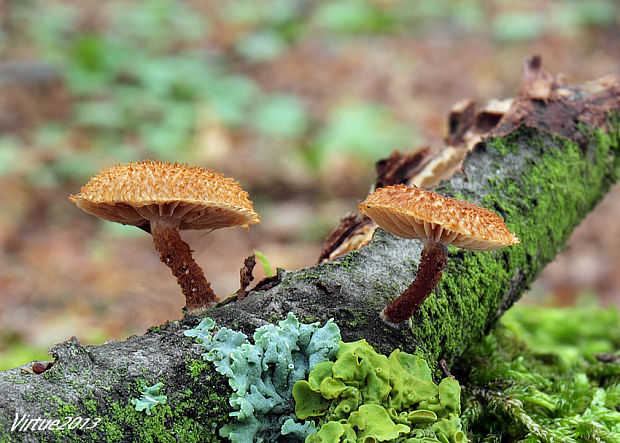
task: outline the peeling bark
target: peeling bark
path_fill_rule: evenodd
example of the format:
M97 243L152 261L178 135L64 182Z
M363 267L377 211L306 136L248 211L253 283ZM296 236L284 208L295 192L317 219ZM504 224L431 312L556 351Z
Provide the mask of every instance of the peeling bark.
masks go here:
M571 232L604 196L609 187L619 179L620 160L620 81L608 79L583 86L552 86L548 101L520 96L492 132L469 149L458 173L440 183L435 190L443 195L474 201L499 213L523 243L500 251L478 252L449 249L449 260L439 285L412 318L413 327L392 328L380 320L379 313L415 279L423 243L400 239L377 228L371 243L340 258L297 271L278 270L278 275L260 283L241 300L227 300L207 313L219 324L251 334L257 327L284 318L290 311L303 321L325 321L332 317L341 328L343 340L365 339L383 353L398 347L426 358L439 376L439 360L446 372L471 344L479 341L552 259L564 248ZM112 341L100 346L82 347L75 338L50 349L56 363L41 374L23 372L18 368L0 373L0 441L79 440L82 435L99 440L141 440L150 429L162 438L183 441L199 435L198 441L218 441L217 429L229 419L228 397L230 392L226 380L200 359L198 346L182 332L198 323L200 316L188 315L182 321L171 323L120 343ZM77 416L103 419L95 429L54 434L49 431L10 432L15 413L39 417ZM168 401L154 417L135 412L129 399L139 397L138 379L152 384L162 380ZM347 241L347 229L338 241Z
M376 164L377 180L376 187L384 187L392 185L404 183L410 178L421 170L431 157L429 147L425 146L417 149L415 152L402 154L395 150L388 158L381 160Z
M248 292L247 289L250 284L254 279L253 270L256 264L256 255L254 254L245 259L243 267L240 270L240 287L236 293L238 300L246 296Z

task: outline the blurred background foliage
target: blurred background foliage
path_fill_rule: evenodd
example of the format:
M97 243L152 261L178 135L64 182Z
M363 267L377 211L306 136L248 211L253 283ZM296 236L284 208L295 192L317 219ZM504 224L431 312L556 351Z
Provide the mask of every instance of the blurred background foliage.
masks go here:
M367 194L376 162L394 150L413 151L425 142L439 148L446 133L446 115L453 103L464 98L483 100L511 96L518 88L522 59L537 52L549 72L564 72L571 81L582 82L619 70L620 4L617 0L511 1L436 0L430 3L401 0L142 0L138 1L6 0L0 3L0 294L0 369L41 356L50 344L76 335L86 344L143 332L149 326L179 317L184 300L168 271L159 262L149 237L139 230L99 221L82 213L66 200L97 170L122 162L149 158L208 166L238 179L249 192L264 223L247 231L184 234L220 296L235 292L242 260L256 248L271 267L297 268L315 264L323 237ZM603 240L599 228L620 215L617 189L576 235L568 252L545 272L530 298L546 298L560 304L570 304L586 289L607 303L620 303L620 249L618 241ZM620 227L612 227L611 238L620 239Z

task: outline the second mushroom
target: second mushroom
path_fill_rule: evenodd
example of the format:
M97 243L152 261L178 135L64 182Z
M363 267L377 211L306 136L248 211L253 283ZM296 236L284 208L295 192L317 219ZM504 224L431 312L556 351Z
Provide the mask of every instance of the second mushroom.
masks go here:
M361 212L372 219L382 228L399 237L423 240L424 245L416 278L408 288L382 311L381 318L392 323L400 323L410 318L430 294L440 280L447 261L447 244L471 250L482 251L497 249L516 244L520 241L506 226L502 218L492 211L469 202L446 197L421 188L402 185L395 185L380 188L366 198L359 206Z
M180 238L179 231L186 229L215 229L234 226L242 226L246 228L251 224L259 223L259 216L255 212L246 192L233 180L213 171L197 167L153 161L146 161L137 163L121 164L115 167L101 171L84 186L79 194L70 196L70 200L83 210L100 218L124 224L137 226L151 233L162 262L168 266L177 280L186 299L185 311L196 311L207 307L218 300L203 272L192 256L190 246Z

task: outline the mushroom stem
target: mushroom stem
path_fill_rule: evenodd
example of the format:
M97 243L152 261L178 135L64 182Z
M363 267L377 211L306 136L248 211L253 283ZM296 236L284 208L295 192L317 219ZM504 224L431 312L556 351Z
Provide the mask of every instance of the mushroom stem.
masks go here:
M430 240L425 242L416 278L410 286L399 296L388 304L388 306L382 311L381 316L384 320L394 323L400 323L410 318L413 314L430 294L440 280L447 261L447 248L440 243Z
M160 260L169 267L176 278L186 299L185 312L193 312L205 308L218 301L218 297L214 293L204 275L203 271L193 258L188 244L181 239L178 227L167 223L152 220L150 226L151 232L156 249L160 252Z

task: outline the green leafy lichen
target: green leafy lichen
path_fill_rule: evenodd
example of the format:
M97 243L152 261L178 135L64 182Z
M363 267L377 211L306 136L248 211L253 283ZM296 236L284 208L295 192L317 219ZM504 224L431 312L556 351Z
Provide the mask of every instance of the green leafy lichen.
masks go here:
M292 387L295 400L295 413L299 419L317 419L319 431L306 437L306 443L374 441L415 442L423 438L428 442L462 442L466 440L460 424L460 385L455 379L445 378L437 386L433 381L431 371L425 360L395 349L389 357L379 354L363 339L352 343L341 342L336 361L327 361L317 364L306 380L300 380Z

